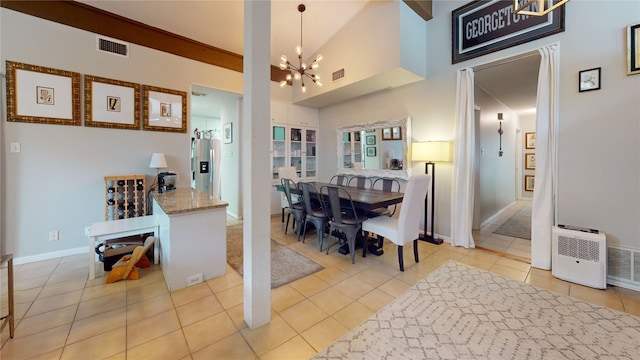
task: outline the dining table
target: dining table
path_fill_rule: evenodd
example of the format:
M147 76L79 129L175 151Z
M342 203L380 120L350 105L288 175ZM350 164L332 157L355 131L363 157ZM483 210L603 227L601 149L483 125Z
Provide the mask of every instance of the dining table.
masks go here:
M376 209L382 208L401 203L405 193L373 189L344 186L318 181L308 181L317 191L321 191L321 188L325 186L333 186L342 188L348 193L356 209L366 212ZM367 239L368 245L368 251L373 254L378 256L383 254L382 244L375 239ZM346 244L340 247L339 252L343 254L350 253ZM344 193L340 192L341 200L349 200ZM300 195L302 193L297 189L292 189L292 193ZM282 186L279 184L275 186L278 191L284 191ZM364 246L361 242L356 247Z

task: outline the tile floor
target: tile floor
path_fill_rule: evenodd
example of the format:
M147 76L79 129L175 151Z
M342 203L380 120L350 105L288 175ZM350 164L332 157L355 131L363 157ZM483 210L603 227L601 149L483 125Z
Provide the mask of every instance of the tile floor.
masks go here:
M525 200L518 200L516 203L483 227L482 229L473 231L473 235L476 247L487 250L491 250L503 253L507 256L529 262L531 258L531 240L523 239L492 233L499 227L524 206L531 203L531 201Z
M15 266L16 294L16 333L13 339L8 339L8 327L1 332L1 359L298 359L308 359L390 302L443 263L451 259L544 288L640 316L640 293L611 286L605 291L588 288L555 279L549 272L530 268L528 263L499 255L494 252L420 243L420 263L413 263L410 249L405 249L406 272L398 271L395 245L386 243L383 256L356 257L356 264L351 264L348 256L338 254L335 245L328 255L319 252L313 233L305 243L297 242L292 232L285 236L280 217L274 217L271 224L271 237L323 265L325 270L272 290L272 318L270 324L254 329L248 328L243 319L243 290L242 277L230 268L224 276L172 293L167 291L159 266L142 269L140 280L123 281L107 285L103 272L93 281L88 281L86 254ZM6 307L6 289L1 302Z

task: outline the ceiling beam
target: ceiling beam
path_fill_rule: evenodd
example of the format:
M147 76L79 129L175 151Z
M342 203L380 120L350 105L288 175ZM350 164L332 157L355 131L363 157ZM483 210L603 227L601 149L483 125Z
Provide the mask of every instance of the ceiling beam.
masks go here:
M9 1L1 0L0 6L4 8L87 31L121 40L223 68L243 73L243 56L235 53L218 48L154 27L74 1L55 0L47 1ZM277 66L271 65L271 80L278 82L284 78L286 74Z
M432 0L404 0L405 3L415 12L426 21L430 21L433 17L432 4Z

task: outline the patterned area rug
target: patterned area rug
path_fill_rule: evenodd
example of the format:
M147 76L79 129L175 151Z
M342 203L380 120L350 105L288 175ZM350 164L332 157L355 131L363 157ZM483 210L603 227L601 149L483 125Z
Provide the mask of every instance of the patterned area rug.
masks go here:
M276 288L324 269L325 268L304 256L271 239L271 288ZM238 233L236 226L228 227L227 246L227 263L243 276L242 236L240 224Z
M313 359L640 359L640 317L613 310L558 294L456 262L449 261L411 288L407 292L331 345L316 355Z
M531 240L531 213L532 209L530 204L523 207L504 223L495 230L494 233L524 239Z

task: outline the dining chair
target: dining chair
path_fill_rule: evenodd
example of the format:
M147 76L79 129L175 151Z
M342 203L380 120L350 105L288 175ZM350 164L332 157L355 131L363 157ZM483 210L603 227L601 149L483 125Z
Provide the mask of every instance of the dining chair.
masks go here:
M307 223L311 222L314 226L316 230L319 246L319 250L322 251L324 235L324 231L329 219L329 211L325 205L322 197L314 185L308 182L299 182L298 185L302 193L302 196L304 207L306 214L303 229L303 244L306 236Z
M330 183L333 184L343 186L348 186L349 179L348 176L344 175L335 175L330 179Z
M331 212L329 224L330 225L329 232L330 236L334 236L334 231L337 230L344 235L348 245L352 264L355 262L355 242L362 229L362 224L367 218L364 213L357 211L349 193L343 188L335 186L322 186L320 193L327 196L329 201ZM329 243L326 250L328 255L330 245ZM364 250L366 255L366 244L363 244Z
M303 203L299 201L295 202L293 199L292 188L297 189L297 185L292 179L285 178L281 179L281 184L284 190L284 193L287 200L287 213L288 211L285 227L285 234L287 234L288 227L291 215L293 214L294 218L292 226L293 229L296 229L297 239L299 241L302 228L306 214L305 208ZM297 223L297 229L295 228Z
M280 182L284 178L292 179L296 184L298 180L299 182L299 177L295 167L278 167L278 176ZM283 192L281 195L281 201L282 217L281 221L284 222L285 218L285 209L289 206L288 201L285 194ZM294 203L300 202L296 194L292 194L292 199Z
M399 192L401 186L399 181L394 178L390 178L382 177L377 179L373 182L372 189L385 191L392 192ZM376 209L374 209L369 212L369 217L381 216L384 215L388 216L392 216L396 213L397 203L388 207Z
M363 189L370 189L372 185L372 182L371 178L363 176L355 176L351 178L350 177L348 184L348 186L353 187L355 187Z
M368 219L362 223L362 228L367 239L369 232L377 234L378 242L382 243L383 238L386 238L398 246L398 258L400 271L404 271L403 252L403 245L413 241L413 246L415 262L419 262L418 251L418 240L420 221L427 191L432 180L430 174L418 174L410 177L406 187L398 218L384 216L380 216Z

